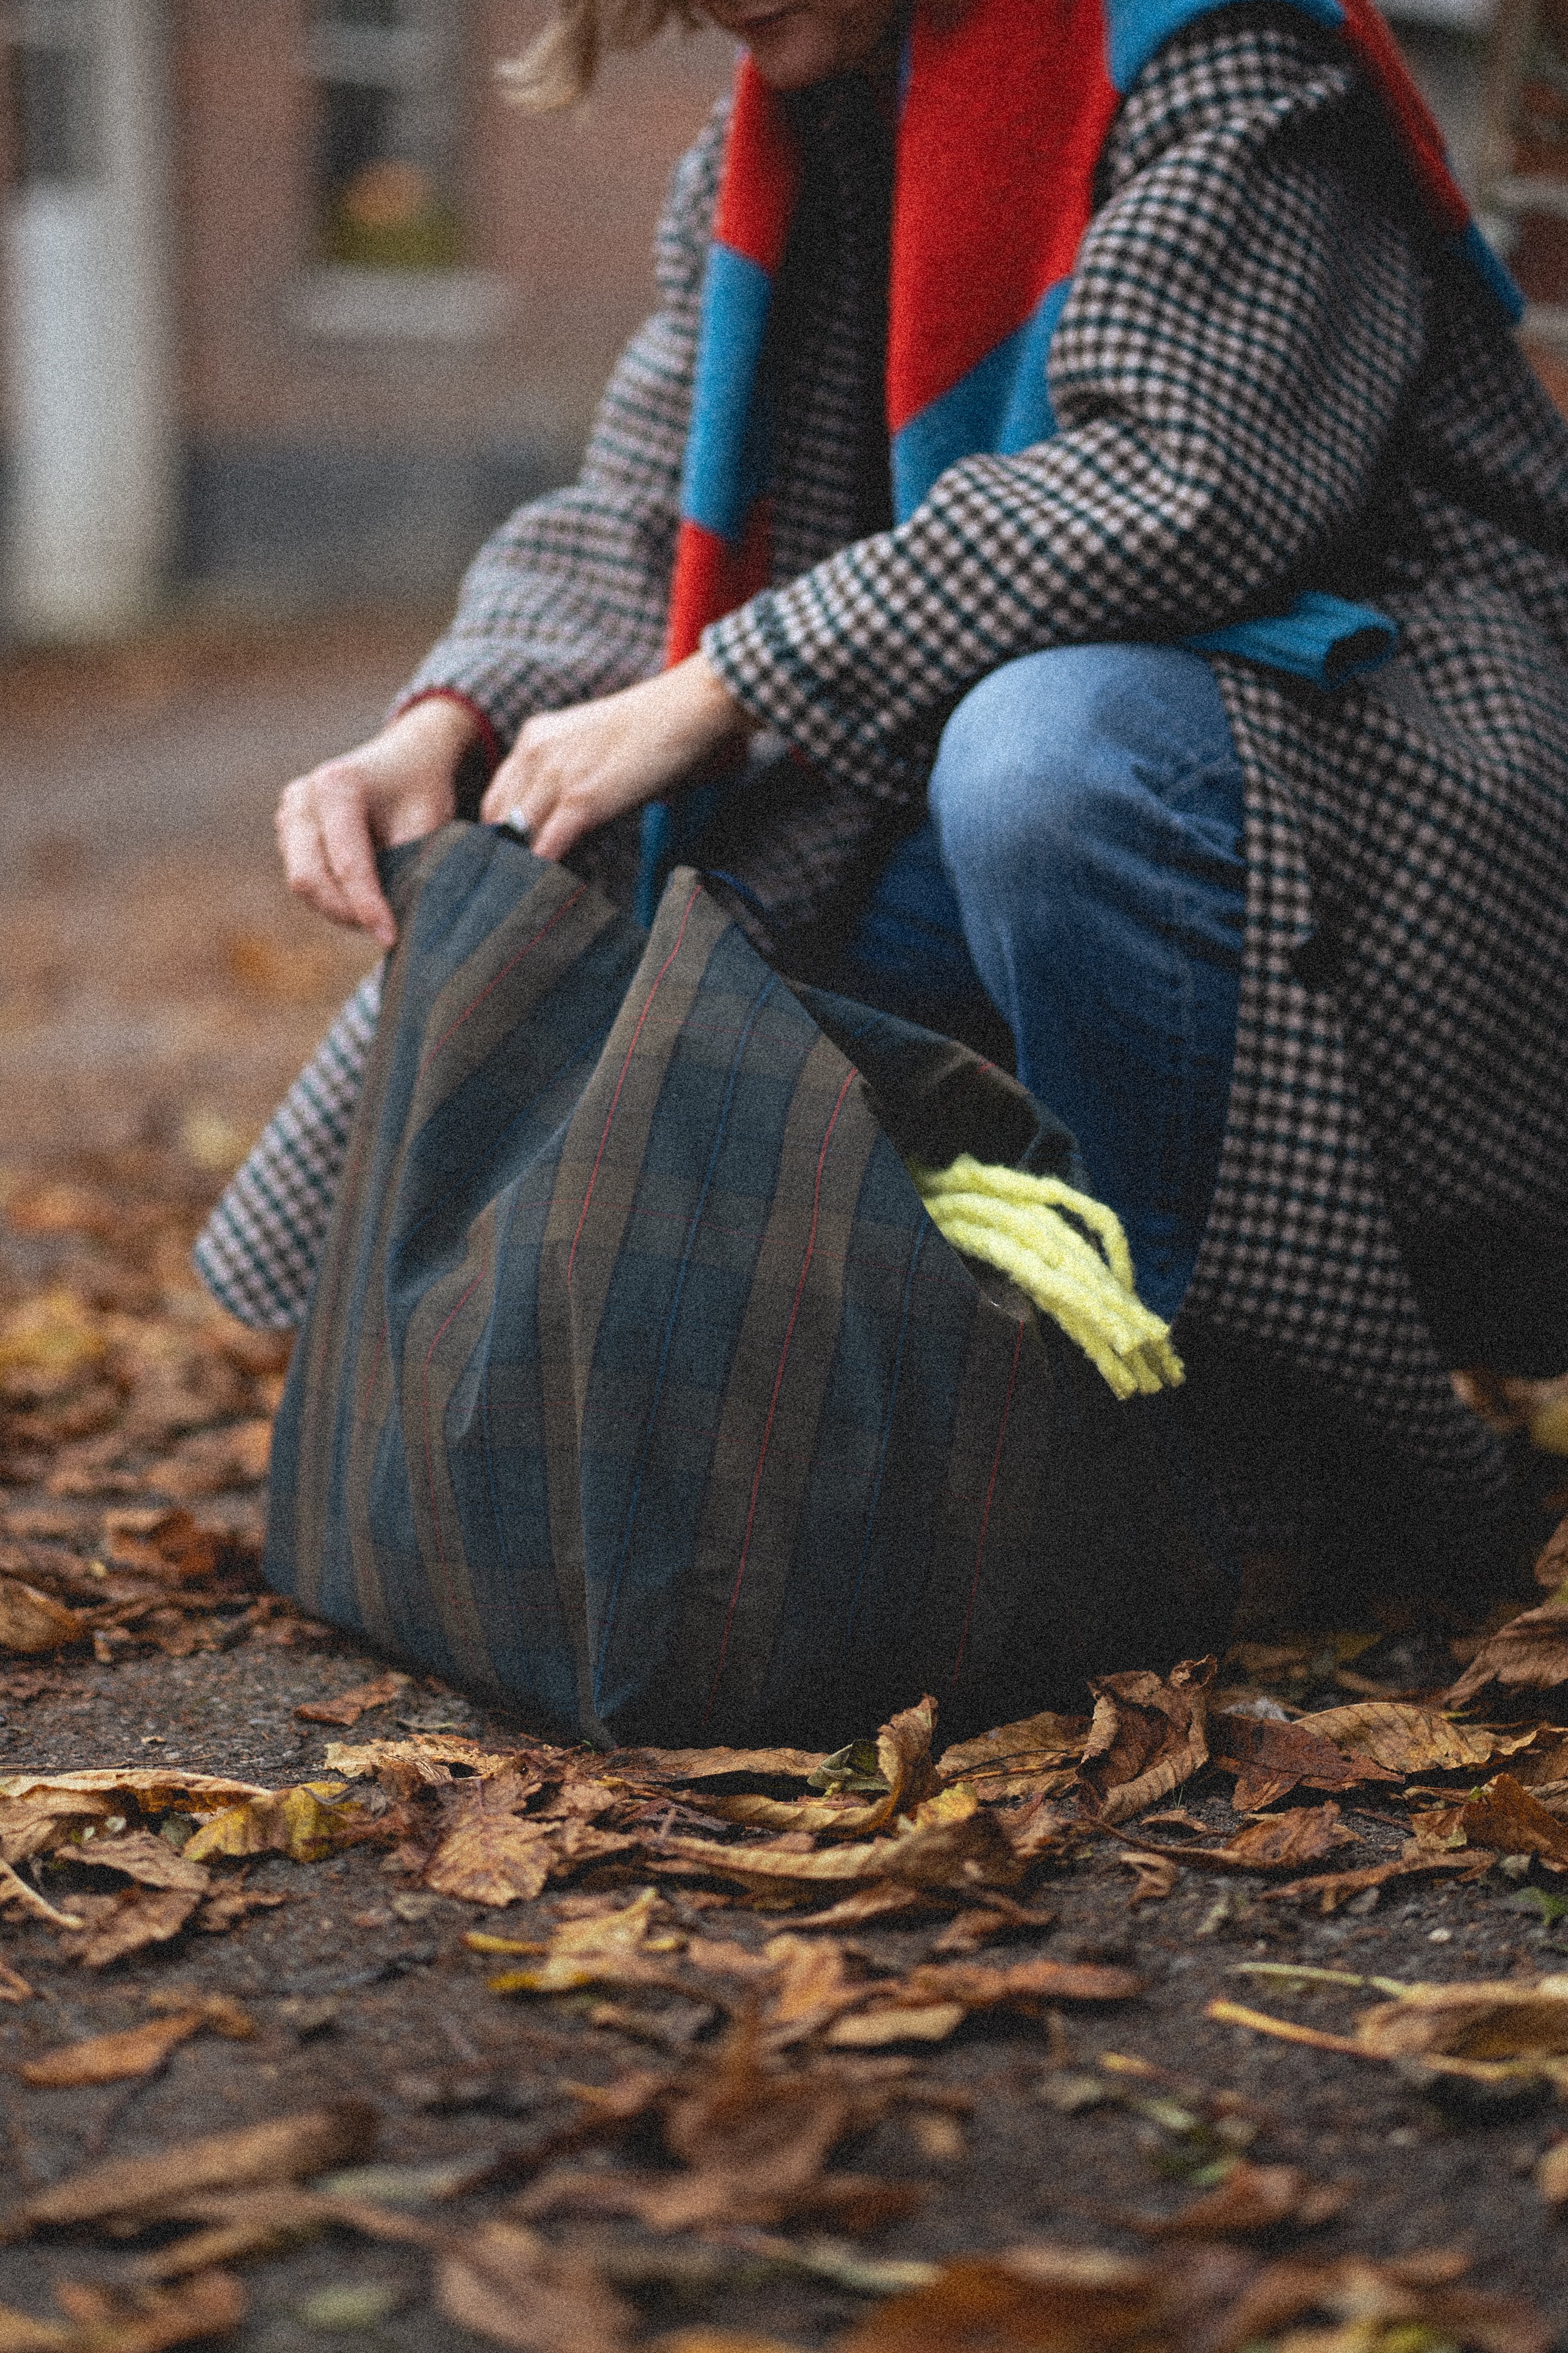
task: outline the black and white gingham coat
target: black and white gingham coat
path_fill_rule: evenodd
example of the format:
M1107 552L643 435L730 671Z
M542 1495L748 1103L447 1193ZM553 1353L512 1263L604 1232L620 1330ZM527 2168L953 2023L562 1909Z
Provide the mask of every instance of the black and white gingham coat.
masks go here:
M941 723L959 695L1007 659L1061 643L1181 638L1321 587L1379 603L1401 623L1401 652L1386 670L1331 694L1232 657L1214 663L1247 775L1249 902L1237 1060L1222 1170L1187 1314L1193 1322L1292 1365L1409 1458L1474 1493L1500 1478L1495 1442L1457 1405L1408 1268L1463 1250L1568 1254L1568 434L1468 270L1440 250L1403 184L1382 113L1331 37L1282 8L1223 8L1173 38L1145 70L1117 120L1048 372L1058 437L1017 457L976 456L950 469L910 522L888 528L879 384L888 194L873 127L821 109L808 265L794 276L776 485L775 586L707 633L704 648L737 699L810 758L791 786L732 807L721 858L765 905L782 959L842 913L919 808ZM661 304L615 371L576 485L526 506L488 543L467 579L457 620L411 683L470 696L509 742L529 713L616 690L659 666L705 255L721 154L722 109L678 170L658 243ZM208 1234L205 1269L240 1311L277 1324L300 1313L374 998L367 995L325 1049Z

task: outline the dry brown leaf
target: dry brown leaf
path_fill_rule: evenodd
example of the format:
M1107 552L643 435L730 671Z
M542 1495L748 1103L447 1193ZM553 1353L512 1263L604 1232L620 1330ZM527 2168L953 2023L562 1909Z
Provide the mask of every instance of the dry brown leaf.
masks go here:
M173 1811L205 1813L273 1794L262 1787L233 1779L160 1767L97 1768L59 1774L16 1774L0 1778L0 1799L47 1806L59 1797L102 1796L131 1803L145 1813Z
M1367 1700L1303 1716L1294 1728L1314 1733L1340 1747L1366 1757L1404 1777L1433 1770L1472 1769L1528 1743L1534 1732L1510 1734L1454 1722L1436 1709L1390 1700Z
M1568 1515L1560 1522L1535 1563L1534 1575L1537 1582L1553 1592L1568 1581Z
M1179 1664L1166 1680L1142 1670L1092 1680L1095 1710L1079 1771L1079 1784L1090 1809L1106 1823L1120 1823L1188 1779L1207 1760L1206 1715L1217 1662L1211 1658Z
M1190 2201L1174 2214L1155 2221L1129 2218L1132 2226L1153 2239L1249 2238L1288 2228L1305 2230L1320 2227L1343 2211L1352 2193L1349 2184L1317 2184L1297 2166L1286 2165L1263 2166L1238 2159L1219 2186Z
M957 1914L933 1940L931 1952L955 1956L969 1956L984 1945L1017 1930L1045 1931L1055 1926L1056 1915L1052 1911L1021 1905L1012 1899L998 1894L983 1904Z
M273 1427L269 1419L257 1418L221 1430L202 1430L182 1440L172 1454L153 1466L137 1483L142 1487L176 1496L193 1498L258 1484L268 1476Z
M1280 2353L1361 2353L1403 2342L1463 2347L1474 2353L1548 2353L1552 2331L1540 2315L1520 2302L1479 2295L1452 2284L1464 2261L1443 2252L1378 2263L1358 2256L1312 2261L1296 2255L1266 2263L1238 2249L1208 2243L1140 2260L1085 2248L1044 2244L946 2265L931 2284L884 2303L837 2340L836 2353L1170 2353L1197 2346L1233 2348L1267 2341ZM1339 2324L1281 2334L1298 2320Z
M349 1689L332 1699L304 1703L293 1708L296 1719L353 1727L363 1714L394 1703L407 1688L412 1679L405 1673L393 1670L379 1677Z
M602 1770L623 1782L697 1783L714 1778L807 1779L825 1761L826 1752L811 1752L787 1747L756 1750L717 1747L678 1750L637 1748L611 1750L602 1760Z
M1568 2139L1555 2143L1543 2153L1536 2168L1536 2183L1542 2198L1555 2209L1568 2202Z
M71 1861L80 1865L115 1870L143 1886L206 1894L211 1876L190 1853L191 1841L184 1851L177 1851L155 1832L141 1830L108 1836L99 1834L71 1849Z
M103 1820L114 1810L108 1797L80 1792L58 1792L32 1799L0 1798L0 1859L14 1865L51 1851L79 1836L85 1825Z
M1130 1969L1036 1958L1000 1968L962 1961L918 1965L892 1986L873 1988L875 2005L831 2028L826 2040L836 2046L863 2045L883 2040L903 2039L895 2032L894 2021L911 2012L926 2014L931 2021L925 2030L904 2028L921 2039L944 2039L967 2014L996 2008L1016 2009L1033 2016L1044 2003L1103 2003L1129 2000L1144 1990L1144 1979ZM945 2028L935 2023L936 2013L952 2017Z
M1509 1774L1500 1774L1460 1809L1457 1827L1471 1843L1503 1853L1539 1855L1559 1862L1568 1862L1568 1827Z
M623 1984L647 1981L649 1973L646 1959L658 1897L652 1888L645 1888L627 1906L558 1924L537 1965L490 1979L491 1990L560 1993L599 1984ZM538 1945L482 1934L471 1934L463 1940L473 1950L496 1953L542 1952ZM679 1939L661 1938L654 1949L668 1950Z
M527 1785L507 1777L460 1784L460 1799L447 1831L425 1869L424 1881L435 1893L497 1908L539 1896L548 1881L558 1850L552 1826L520 1817L519 1808L527 1796Z
M79 1931L61 1936L61 1951L85 1968L99 1969L149 1946L168 1941L180 1933L202 1901L200 1892L187 1888L156 1889L133 1884L110 1896L86 1895L73 1900L74 1912L83 1925Z
M57 1651L84 1639L88 1625L81 1615L30 1585L11 1577L0 1576L0 1651L24 1655L38 1655Z
M1130 1910L1147 1901L1163 1900L1173 1893L1180 1879L1180 1864L1173 1855L1160 1855L1139 1850L1129 1850L1116 1858L1136 1874L1136 1883L1128 1900Z
M1158 2268L1143 2261L1093 2250L1064 2247L1022 2251L994 2258L972 2258L944 2266L932 2284L884 2302L840 2338L837 2353L1111 2353L1123 2347L1161 2353L1173 2341L1163 2326L1170 2303Z
M996 1775L1030 1777L1079 1762L1090 1730L1090 1719L1047 1711L943 1749L938 1763L939 1777L944 1783L961 1778L986 1782Z
M880 2049L898 2042L945 2041L957 2030L968 2013L962 2003L951 2001L920 2006L912 2005L866 2010L839 2019L830 2029L825 2040L836 2049Z
M1360 1835L1343 1823L1338 1803L1331 1799L1315 1808L1300 1808L1246 1823L1226 1842L1225 1852L1247 1868L1265 1870L1286 1869L1295 1871L1319 1860L1340 1846L1358 1841Z
M184 1859L197 1862L211 1855L243 1857L276 1852L300 1862L313 1862L376 1833L374 1818L354 1799L344 1799L342 1782L315 1782L276 1792L264 1792L208 1819L195 1831L184 1851Z
M1568 2054L1568 1977L1546 1978L1531 1988L1513 1981L1414 1985L1398 1997L1362 2014L1355 2022L1355 2040L1368 2054L1379 2057L1488 2063L1563 2061Z
M169 1996L154 2001L154 2008L163 2012L126 2031L99 2035L49 2051L18 2067L18 2073L29 2084L41 2087L85 2085L132 2079L154 2073L181 2043L206 2029L230 2039L247 2039L255 2032L254 2021L239 2003L220 1994L194 2000Z
M1026 1867L991 1813L982 1809L973 1791L960 1786L922 1801L891 1836L812 1852L763 1843L732 1846L677 1835L658 1840L658 1855L700 1865L706 1871L755 1889L799 1888L803 1896L833 1883L882 1881L925 1889L940 1889L956 1904L985 1887L1016 1883Z
M640 2335L637 2314L586 2262L552 2250L534 2233L513 2222L495 2221L462 2241L443 2258L437 2271L437 2301L446 2318L517 2353L624 2353Z
M1382 1863L1307 1876L1259 1891L1265 1897L1283 1899L1318 1898L1321 1911L1328 1915L1354 1896L1402 1878L1455 1873L1473 1877L1487 1865L1466 1854L1434 1854L1426 1857L1407 1856Z
M210 1577L217 1566L222 1546L216 1532L201 1527L187 1510L157 1507L110 1511L104 1517L104 1547L106 1558L115 1566L151 1571L162 1580L181 1584Z
M1492 1692L1501 1700L1516 1694L1557 1692L1568 1680L1568 1599L1556 1599L1520 1614L1487 1640L1444 1697L1449 1706L1468 1706Z
M36 1990L29 1982L7 1963L0 1958L0 2000L14 2003L20 2003L36 1998Z
M6 2218L12 2229L62 2228L89 2223L149 2220L178 2208L181 2201L205 2191L296 2180L364 2158L373 2152L379 2131L378 2113L365 2102L341 2101L243 2129L198 2137L163 2149L96 2165L23 2198Z
M1233 1800L1238 1813L1258 1810L1302 1786L1321 1790L1342 1789L1365 1782L1397 1781L1402 1776L1363 1757L1346 1758L1322 1734L1303 1728L1303 1722L1288 1723L1228 1709L1211 1713L1209 1733L1215 1763L1238 1773Z
M240 2282L225 2273L208 2269L190 2278L175 2290L135 2293L126 2295L82 2284L56 2282L56 2302L69 2317L61 2322L38 2322L0 2306L0 2353L165 2353L165 2348L228 2336L243 2323L247 2304Z
M323 1757L327 1769L350 1780L374 1778L399 1795L409 1795L416 1788L444 1785L453 1779L453 1766L485 1778L512 1772L519 1762L516 1752L491 1753L466 1736L419 1733L403 1740L376 1740L363 1744L330 1743Z

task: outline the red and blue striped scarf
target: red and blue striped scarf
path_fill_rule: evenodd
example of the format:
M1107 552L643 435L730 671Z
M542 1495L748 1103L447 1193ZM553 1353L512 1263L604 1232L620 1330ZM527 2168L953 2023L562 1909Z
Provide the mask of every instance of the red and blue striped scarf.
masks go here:
M1152 56L1174 32L1226 0L975 0L951 23L936 23L917 8L906 46L898 126L886 383L895 516L907 520L946 467L970 455L1017 453L1054 434L1046 358L1091 210L1095 167L1119 104ZM695 649L702 630L770 582L770 457L760 384L770 308L799 186L800 161L784 107L746 59L740 69L706 282L667 643L671 663ZM1430 213L1443 236L1458 242L1512 317L1520 311L1517 290L1481 239L1445 160L1442 140L1371 0L1291 0L1302 15L1340 33L1379 91ZM1394 626L1370 609L1310 594L1289 615L1250 620L1194 642L1334 682L1391 652Z

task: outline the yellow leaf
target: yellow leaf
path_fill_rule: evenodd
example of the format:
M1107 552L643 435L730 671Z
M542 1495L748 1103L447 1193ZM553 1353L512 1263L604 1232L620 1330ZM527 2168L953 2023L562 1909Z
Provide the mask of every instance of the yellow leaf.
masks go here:
M39 1655L64 1648L83 1638L84 1621L79 1613L18 1579L0 1576L0 1650L24 1655Z
M183 1851L185 1861L200 1862L212 1855L244 1856L279 1852L295 1862L310 1862L357 1840L369 1821L363 1809L354 1803L340 1804L344 1784L333 1781L302 1785L279 1792L261 1793L203 1823Z

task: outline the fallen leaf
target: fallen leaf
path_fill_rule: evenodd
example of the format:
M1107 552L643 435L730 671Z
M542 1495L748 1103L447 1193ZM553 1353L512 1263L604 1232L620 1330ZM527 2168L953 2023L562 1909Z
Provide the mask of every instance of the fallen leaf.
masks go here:
M15 1901L27 1911L58 1927L75 1929L84 1925L81 1914L66 1914L52 1905L29 1882L23 1879L9 1863L0 1862L0 1907Z
M1568 1515L1560 1522L1537 1559L1533 1573L1537 1583L1554 1592L1568 1581Z
M1487 1865L1462 1852L1457 1855L1435 1854L1426 1857L1403 1857L1382 1863L1308 1876L1259 1891L1266 1898L1292 1899L1317 1898L1325 1915L1352 1897L1402 1878L1457 1872L1473 1877Z
M1343 1824L1337 1801L1330 1800L1316 1808L1300 1808L1245 1823L1226 1842L1223 1852L1247 1868L1299 1870L1344 1844L1357 1841L1359 1834Z
M0 2306L0 2353L165 2353L165 2348L229 2336L244 2320L247 2302L240 2283L226 2273L206 2269L171 2291L117 2293L82 2284L56 2282L56 2301L69 2316L65 2322L38 2322Z
M1568 1977L1542 1978L1534 1988L1512 1981L1413 1985L1394 1999L1359 2016L1355 2028L1356 2043L1371 2056L1488 2063L1563 2061L1568 2055ZM1548 2071L1568 2081L1568 2066Z
M1167 1679L1142 1670L1090 1681L1096 1706L1079 1771L1079 1784L1090 1807L1103 1822L1120 1823L1191 1778L1208 1758L1206 1723L1209 1694L1216 1670L1215 1659L1178 1664Z
M1509 1774L1500 1774L1463 1805L1458 1819L1458 1827L1471 1843L1508 1854L1539 1855L1568 1863L1568 1823L1560 1820Z
M494 2221L461 2242L438 2264L436 2299L446 2319L518 2353L623 2353L640 2333L635 2310L618 2296L585 2260L554 2251L535 2234L515 2223Z
M16 2003L36 1999L35 1989L25 1978L3 1960L0 1960L0 2000Z
M537 1965L490 1980L491 1990L559 1993L595 1985L647 1981L646 1953L658 1895L648 1887L624 1908L558 1924ZM539 1946L483 1934L470 1934L463 1940L471 1949L488 1952L539 1952Z
M1370 1700L1312 1714L1298 1720L1296 1730L1314 1733L1340 1747L1367 1757L1399 1776L1407 1776L1432 1770L1471 1769L1529 1741L1533 1732L1511 1735L1484 1727L1455 1723L1436 1709L1388 1700Z
M65 1790L30 1799L0 1799L0 1858L15 1865L75 1839L88 1823L95 1824L113 1812L112 1803L106 1796Z
M424 1870L425 1883L437 1894L497 1908L539 1896L547 1883L558 1851L550 1825L519 1817L519 1798L500 1791L521 1792L521 1783L480 1778L461 1786L461 1803L453 1823Z
M394 1670L374 1680L354 1686L331 1699L303 1703L293 1709L294 1716L299 1720L351 1726L356 1724L362 1715L392 1703L409 1686L410 1676Z
M1016 1930L1045 1931L1055 1926L1056 1915L1050 1910L1026 1907L1007 1897L996 1894L982 1905L956 1914L933 1941L932 1952L964 1957ZM812 1924L796 1923L797 1927Z
M204 1813L273 1794L262 1787L222 1777L204 1775L164 1767L98 1768L60 1774L19 1774L0 1778L0 1799L25 1801L36 1805L64 1797L100 1795L121 1800L129 1799L148 1814L170 1810Z
M183 1440L173 1453L153 1466L138 1483L143 1487L176 1496L193 1497L221 1494L230 1490L258 1484L268 1475L273 1427L269 1419L257 1418L225 1430L203 1430Z
M1543 2153L1537 2165L1535 2176L1538 2189L1547 2202L1555 2208L1568 2203L1568 2140L1556 2142Z
M168 2147L90 2167L23 2198L6 2219L13 2229L62 2228L89 2223L151 2220L200 2191L297 2180L371 2155L380 2128L376 2110L362 2101L345 2100L235 2131L206 2136Z
M205 1894L211 1884L210 1874L190 1852L195 1838L179 1852L157 1833L143 1830L110 1836L99 1835L72 1848L70 1860L79 1865L115 1870L144 1886Z
M813 1852L761 1843L732 1847L677 1835L658 1841L658 1854L701 1865L704 1870L756 1889L797 1888L805 1894L829 1883L886 1880L898 1884L939 1890L956 1904L984 1886L1015 1884L1026 1867L1026 1859L1017 1854L992 1812L983 1810L973 1791L960 1786L921 1802L889 1836Z
M879 1731L876 1742L878 1770L888 1786L885 1795L874 1800L868 1810L857 1818L857 1831L859 1836L871 1835L910 1810L936 1788L936 1778L931 1760L931 1746L936 1720L936 1701L927 1694L912 1707L897 1713Z
M383 1739L362 1744L330 1743L323 1757L327 1769L348 1779L378 1778L397 1795L405 1795L419 1788L443 1785L453 1779L453 1766L485 1778L512 1772L518 1761L515 1752L497 1753L486 1751L479 1743L459 1735L417 1734L405 1740Z
M1131 2000L1144 1989L1145 1979L1123 1968L1033 1959L1001 1968L963 1961L918 1965L889 1989L889 2000L878 1988L876 2002L855 2018L843 2020L828 2032L828 2042L845 2045L893 2038L892 2020L908 2011L955 2011L948 2033L969 2013L999 2008L1016 2009L1035 2016L1043 2003L1104 2003ZM868 2030L872 2021L887 2022L886 2038ZM943 2039L934 2025L920 2039Z
M1556 1693L1568 1680L1568 1599L1554 1598L1541 1606L1519 1614L1486 1641L1444 1697L1448 1706L1468 1706L1493 1694L1500 1702L1521 1693Z
M1111 2353L1117 2348L1164 2348L1173 2339L1162 2326L1170 2303L1158 2269L1141 2260L1091 2250L1062 2247L1024 2251L995 2258L972 2258L945 2265L931 2284L884 2303L838 2340L837 2353Z
M1321 1790L1343 1789L1365 1782L1397 1781L1401 1775L1363 1757L1347 1757L1320 1732L1305 1729L1301 1721L1289 1723L1232 1710L1219 1710L1211 1715L1209 1729L1214 1762L1238 1774L1233 1801L1238 1813L1260 1810L1301 1786Z
M151 1945L166 1942L180 1933L202 1901L200 1891L184 1887L156 1889L133 1884L112 1895L89 1895L75 1899L75 1910L82 1925L79 1932L63 1936L60 1947L66 1956L88 1968L102 1968Z
M982 1782L994 1776L1031 1776L1077 1763L1081 1757L1091 1727L1089 1719L1047 1711L943 1749L938 1764L939 1777L944 1783L963 1778Z
M10 1577L0 1577L0 1651L25 1655L38 1655L61 1650L83 1639L88 1626L79 1613L26 1583Z
M110 1511L104 1516L104 1549L107 1559L115 1566L149 1570L163 1579L180 1584L210 1577L217 1566L222 1546L216 1533L201 1527L187 1510L161 1508Z
M1352 2194L1349 2184L1317 2184L1299 2168L1288 2164L1263 2166L1239 2158L1216 2188L1194 2199L1173 2215L1156 2220L1128 2218L1134 2228L1155 2239L1254 2237L1289 2228L1302 2230L1317 2228L1341 2214Z
M132 2030L96 2036L50 2052L20 2066L18 2073L30 2084L48 2088L111 2083L155 2073L177 2046L199 2031L203 2023L201 2013L194 2010L163 2019L151 2019Z
M620 1749L611 1751L602 1759L603 1768L621 1779L635 1782L679 1783L742 1777L767 1779L806 1779L825 1763L825 1754L786 1747L760 1750L746 1750L716 1747L680 1750Z
M1180 1865L1176 1858L1132 1849L1121 1854L1117 1859L1136 1874L1137 1882L1128 1900L1130 1910L1145 1902L1164 1899L1172 1894L1180 1880Z
M237 1857L279 1852L295 1862L311 1862L375 1833L373 1820L355 1800L343 1801L342 1782L315 1782L276 1792L262 1792L202 1823L186 1845L183 1859L195 1863L211 1855Z

